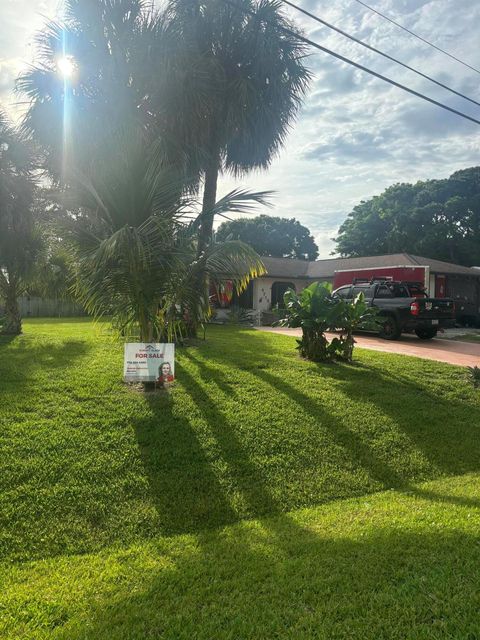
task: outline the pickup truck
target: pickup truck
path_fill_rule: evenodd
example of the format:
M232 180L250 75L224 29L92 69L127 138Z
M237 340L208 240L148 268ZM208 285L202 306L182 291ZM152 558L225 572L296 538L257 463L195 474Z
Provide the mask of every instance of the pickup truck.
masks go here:
M352 284L338 288L332 295L347 300L354 299L359 293L363 292L366 302L378 309L381 322L379 332L381 337L388 340L397 340L403 332L414 333L421 339L426 340L434 338L439 330L455 326L455 304L452 299L444 298L429 298L421 284L396 281L389 279L372 279L367 281L355 280Z

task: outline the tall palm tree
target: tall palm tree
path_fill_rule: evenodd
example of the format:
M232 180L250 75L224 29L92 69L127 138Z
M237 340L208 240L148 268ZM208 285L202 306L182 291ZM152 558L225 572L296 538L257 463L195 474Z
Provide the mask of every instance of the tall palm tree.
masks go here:
M267 168L284 143L290 127L300 107L309 82L310 74L304 64L305 45L298 37L298 30L282 13L280 0L170 0L167 11L170 29L175 32L181 45L176 48L187 66L183 71L181 85L168 91L173 109L168 116L172 128L187 147L196 148L200 171L204 179L203 205L198 250L200 255L211 240L218 178L221 172L227 171L237 175L246 173L254 169Z
M5 315L2 333L15 335L21 333L22 325L17 298L25 292L33 265L41 247L41 243L35 228L32 210L35 187L33 176L33 163L31 149L21 135L9 122L4 113L0 109L0 295L5 305Z
M68 178L70 186L65 195L82 211L69 225L67 236L74 251L77 264L77 295L88 310L95 315L112 314L116 326L123 334L138 335L141 341L174 340L183 335L188 321L198 323L208 318L210 311L209 299L196 289L198 273L205 273L212 278L231 277L240 292L250 279L265 272L261 260L251 248L239 242L212 244L199 260L195 260L196 244L196 229L190 220L194 216L195 202L183 195L183 184L161 166L155 144L149 144L148 136L138 124L130 122L114 134L101 151L97 151L87 171L75 173ZM235 192L214 205L216 212L222 214L227 211L243 211L254 203L262 203L266 195Z
M194 118L188 109L193 91L200 104L207 104L205 74L200 72L196 82L180 82L177 73L198 65L170 13L154 14L142 0L67 0L65 22L49 24L39 37L39 63L20 77L17 88L31 100L23 125L45 151L45 165L51 177L65 188L73 208L82 210L69 232L79 262L77 294L92 313L112 312L124 329L137 322L143 339L158 333L160 325L171 327L187 318L194 328L209 313L207 283L214 270L233 275L240 288L250 276L260 273L263 267L255 253L239 243L199 251L195 236L218 212L246 207L250 194L236 193L219 204L211 197L199 217L185 194L194 193L206 151L196 134L179 136L179 126L171 127L173 115ZM186 206L195 223L187 225L181 218ZM69 78L58 73L65 70L65 59L68 63ZM202 121L205 113L198 108L195 115ZM198 59L199 71L209 59ZM263 203L264 194L252 198Z

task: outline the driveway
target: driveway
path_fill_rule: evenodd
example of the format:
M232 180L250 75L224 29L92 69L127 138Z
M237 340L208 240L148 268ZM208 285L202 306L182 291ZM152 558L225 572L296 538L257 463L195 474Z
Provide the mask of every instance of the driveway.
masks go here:
M480 366L480 344L441 339L438 338L426 341L422 341L415 336L403 335L399 341L389 341L383 340L376 336L364 334L355 336L357 346L363 348L377 351L407 355L463 366ZM257 327L258 330L273 333L288 335L297 337L301 335L301 330L275 327ZM333 334L327 334L331 338Z

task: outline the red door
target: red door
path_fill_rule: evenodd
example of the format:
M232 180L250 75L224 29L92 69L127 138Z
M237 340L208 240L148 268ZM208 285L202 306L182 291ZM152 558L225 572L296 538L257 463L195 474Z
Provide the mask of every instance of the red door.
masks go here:
M446 296L446 276L444 275L436 275L435 282L435 297L438 298L445 298Z

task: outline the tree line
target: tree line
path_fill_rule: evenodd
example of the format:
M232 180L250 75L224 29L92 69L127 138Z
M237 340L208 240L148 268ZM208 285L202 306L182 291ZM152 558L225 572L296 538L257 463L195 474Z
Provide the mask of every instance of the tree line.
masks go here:
M420 181L414 184L400 183L387 188L383 193L357 205L340 228L336 240L336 252L345 257L376 255L405 252L469 266L480 265L480 167L473 167L455 172L447 179Z

